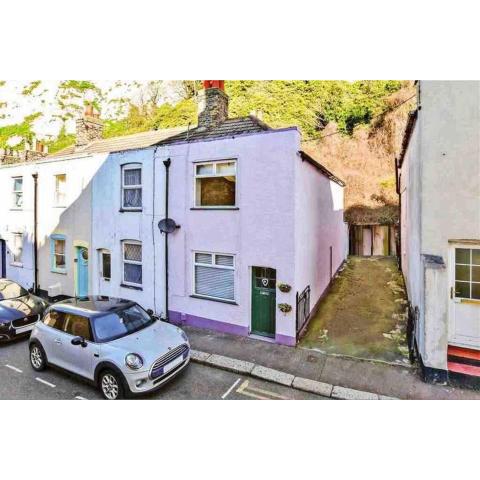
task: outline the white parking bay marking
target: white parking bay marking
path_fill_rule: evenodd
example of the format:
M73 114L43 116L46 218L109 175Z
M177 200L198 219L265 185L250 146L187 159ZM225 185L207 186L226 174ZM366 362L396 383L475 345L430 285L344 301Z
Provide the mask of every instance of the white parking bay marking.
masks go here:
M224 399L228 396L231 392L238 384L241 380L241 378L238 378L228 390L223 394L221 398Z
M46 385L52 388L54 388L57 386L53 384L38 377L36 377L36 379L37 381Z
M19 373L23 373L23 371L22 370L10 365L7 364L4 366L14 371Z
M87 400L87 399L81 396L76 396L75 399L80 400Z

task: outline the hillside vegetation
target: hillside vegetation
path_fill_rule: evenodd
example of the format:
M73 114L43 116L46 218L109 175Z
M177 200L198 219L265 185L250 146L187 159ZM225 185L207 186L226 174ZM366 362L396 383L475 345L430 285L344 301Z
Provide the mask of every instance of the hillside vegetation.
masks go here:
M407 113L411 107L411 102L398 106L413 94L413 82L396 80L342 81L299 80L285 81L226 81L225 88L230 98L229 117L245 116L253 113L274 128L296 125L301 129L305 149L347 183L346 192L347 219L359 222L395 222L397 218L397 203L394 186L394 155L398 148ZM116 97L111 95L111 90L103 91L95 82L83 80L66 80L59 83L53 102L52 120L60 124L58 134L53 138L45 139L52 153L75 143L75 134L67 129L73 119L81 115L85 104L92 104L100 110L114 107L114 112L105 121L104 137L109 137L126 135L149 130L197 124L196 94L201 85L201 81L181 81L173 82L151 81L141 86L135 82L118 82L114 85L125 94ZM23 138L13 148L20 149L34 136L37 119L47 114L43 109L28 116L20 123L0 127L0 148L5 148L12 137L17 136ZM41 98L46 93L41 81L32 81L23 88L21 95L28 99ZM10 105L0 102L0 118L4 117ZM6 83L0 81L0 89Z

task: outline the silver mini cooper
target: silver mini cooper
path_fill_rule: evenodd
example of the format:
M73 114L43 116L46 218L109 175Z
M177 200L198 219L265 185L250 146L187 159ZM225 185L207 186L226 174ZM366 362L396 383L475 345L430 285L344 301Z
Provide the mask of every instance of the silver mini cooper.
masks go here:
M99 387L104 397L109 400L120 399L127 395L145 393L156 389L178 374L188 365L190 358L190 346L187 336L180 328L159 320L151 310L146 311L135 302L111 297L96 296L65 300L57 303L48 308L42 320L35 325L30 338L30 361L34 370L41 371L50 364L83 377Z

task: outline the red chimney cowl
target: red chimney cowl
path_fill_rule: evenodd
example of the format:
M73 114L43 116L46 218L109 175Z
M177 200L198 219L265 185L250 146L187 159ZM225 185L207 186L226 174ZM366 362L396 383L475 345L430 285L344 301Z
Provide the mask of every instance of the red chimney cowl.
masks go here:
M216 88L220 89L220 90L224 91L224 80L203 80L203 84L205 89Z

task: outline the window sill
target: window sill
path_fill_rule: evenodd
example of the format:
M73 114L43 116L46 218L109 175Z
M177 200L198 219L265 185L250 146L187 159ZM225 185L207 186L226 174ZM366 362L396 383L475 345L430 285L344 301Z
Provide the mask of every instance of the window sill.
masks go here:
M53 205L53 208L66 208L66 205Z
M11 261L10 266L16 267L23 268L23 263L17 262L12 262Z
M67 274L67 271L65 270L55 269L51 269L51 272L54 273L65 275Z
M23 211L23 208L13 207L11 207L10 210L13 211Z
M143 208L128 209L120 208L119 211L120 213L137 212L142 212L143 210Z
M143 287L139 286L129 285L122 283L119 285L123 288L132 289L134 290L143 291Z
M211 301L222 303L233 305L239 305L235 301L220 299L215 298L207 297L200 295L193 294L189 296L192 298Z
M239 210L239 207L191 207L190 210Z

